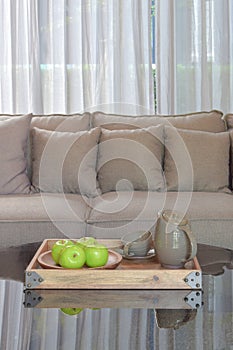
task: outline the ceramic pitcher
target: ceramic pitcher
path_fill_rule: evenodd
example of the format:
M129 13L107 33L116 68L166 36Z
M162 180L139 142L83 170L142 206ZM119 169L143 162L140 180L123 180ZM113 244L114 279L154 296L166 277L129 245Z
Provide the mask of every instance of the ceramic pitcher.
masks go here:
M154 241L155 250L159 261L161 265L167 268L183 268L185 263L195 257L197 250L197 244L195 238L192 233L187 218L182 215L178 212L169 210L164 210L159 212L155 230Z

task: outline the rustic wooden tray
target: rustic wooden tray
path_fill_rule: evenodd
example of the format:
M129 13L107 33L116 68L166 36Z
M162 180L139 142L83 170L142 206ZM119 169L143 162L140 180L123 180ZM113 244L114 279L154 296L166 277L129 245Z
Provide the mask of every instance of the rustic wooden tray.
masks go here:
M164 289L173 290L171 289L200 290L202 287L202 275L200 266L196 257L191 261L186 264L184 269L166 269L162 267L156 259L156 255L153 259L143 260L129 260L123 259L117 268L112 270L107 270L101 269L97 270L91 269L78 269L74 270L60 269L42 269L37 260L40 255L50 249L57 239L49 239L44 240L26 269L25 274L25 288L28 289L118 289L130 290L136 289L151 290ZM109 248L116 247L120 242L116 240L98 240Z

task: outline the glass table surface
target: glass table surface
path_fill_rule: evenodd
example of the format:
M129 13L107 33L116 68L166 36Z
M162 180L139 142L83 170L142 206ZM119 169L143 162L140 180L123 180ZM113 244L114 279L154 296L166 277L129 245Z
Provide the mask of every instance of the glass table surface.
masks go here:
M0 250L0 349L5 350L53 350L57 349L100 350L121 350L184 349L229 350L233 348L233 251L226 249L199 244L197 257L202 269L203 279L202 302L199 307L191 308L180 308L174 304L174 308L148 307L132 302L139 294L144 296L144 300L153 300L153 291L91 291L93 303L86 304L75 317L65 314L58 305L46 307L41 307L37 305L25 305L24 271L41 242L1 249ZM171 305L170 300L176 301L176 290L166 291L167 305ZM65 300L72 300L72 292L67 291ZM86 293L76 289L75 293ZM111 307L108 306L111 299Z

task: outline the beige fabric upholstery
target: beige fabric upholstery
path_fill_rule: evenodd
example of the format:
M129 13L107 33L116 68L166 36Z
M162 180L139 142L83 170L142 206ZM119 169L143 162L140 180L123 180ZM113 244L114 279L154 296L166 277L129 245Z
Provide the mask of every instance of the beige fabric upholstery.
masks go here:
M103 127L110 130L119 129L128 129L143 128L157 125L162 123L170 125L169 124L182 129L199 130L213 132L222 132L226 130L226 126L224 120L222 119L223 115L220 111L212 110L214 111L206 112L193 113L182 115L161 115L139 116L129 116L117 115L105 114L101 112L94 112L92 119L92 127L102 126Z
M84 114L61 115L58 114L54 115L34 115L31 122L31 131L35 127L47 130L55 131L68 132L75 132L89 130L90 126L90 121L91 117L90 113L82 113ZM31 150L32 144L31 135L30 135L27 152L27 161L28 165L27 169L29 178L31 179L32 172L31 167Z
M75 194L47 194L20 195L10 195L0 196L0 236L1 246L17 245L31 242L40 241L49 238L57 238L66 236L72 238L80 237L85 235L86 229L85 221L89 214L88 198Z
M30 183L26 172L27 166L26 154L28 137L30 124L32 115L28 113L28 115L16 117L12 117L8 119L0 118L0 164L1 168L0 185L0 194L25 193L30 193Z
M233 114L230 113L223 116L225 117L223 118L226 123L227 129L232 129L233 127Z
M65 132L51 131L35 128L33 128L32 133L32 184L37 191L57 193L63 192L68 193L78 193L90 196L94 196L98 194L96 178L96 168L97 148L100 132L100 128L95 128L89 131L82 131L74 133Z
M60 114L52 115L41 115L33 116L31 124L31 128L35 127L48 130L53 130L67 132L71 132L84 131L89 129L90 125L90 120L91 116L90 113L85 112L87 113L82 114L64 115L58 115Z
M229 173L229 149L230 145L228 132L218 133L212 133L200 131L186 130L176 129L165 125L165 148L164 171L168 190L192 191L228 191Z
M192 230L199 243L211 244L233 249L232 229L233 225L233 195L225 193L205 192L195 192L191 193L187 192L170 192L164 193L154 192L148 193L144 191L135 191L132 195L128 192L111 193L107 193L91 200L91 209L88 221L87 231L89 235L104 237L109 237L120 238L124 233L136 230L149 230L154 231L158 211L165 209L174 209L186 214L190 221Z
M233 188L233 129L231 129L229 130L230 140L230 170L229 168L230 172L230 180L229 180L231 188Z
M162 172L163 146L163 126L159 125L148 129L125 130L108 130L102 129L99 146L97 169L100 188L103 193L110 191L135 189L136 190L164 190L164 181Z

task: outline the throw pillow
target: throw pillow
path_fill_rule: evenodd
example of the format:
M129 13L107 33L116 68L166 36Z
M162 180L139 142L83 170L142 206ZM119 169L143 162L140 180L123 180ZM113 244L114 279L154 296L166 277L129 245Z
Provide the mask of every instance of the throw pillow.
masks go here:
M103 193L111 191L143 190L141 191L150 190L155 191L164 189L164 182L161 163L163 158L163 126L160 125L146 129L124 130L111 130L102 129L100 138L98 159L97 168L97 175L100 187Z
M164 169L167 186L167 189L171 191L213 191L224 191L228 192L229 162L229 148L230 144L228 132L216 133L212 133L201 131L182 130L171 127L165 126L165 150Z
M41 115L33 116L31 123L31 130L34 127L53 131L70 132L75 132L89 130L90 126L90 113L87 112L82 114L64 115L60 115L56 114L52 115ZM31 177L32 168L31 161L32 135L30 135L28 146L28 160L27 158L28 166L28 173L30 179Z
M31 114L17 117L10 117L4 121L4 119L0 120L0 145L1 149L0 156L1 171L0 182L0 194L13 194L20 193L25 194L30 192L30 183L27 174L27 162L26 157L27 143L31 119Z
M32 133L32 183L35 189L42 192L78 193L90 196L95 196L99 193L96 179L96 166L97 148L100 132L100 128L95 128L89 131L82 131L74 133L43 130L44 129L33 128Z

